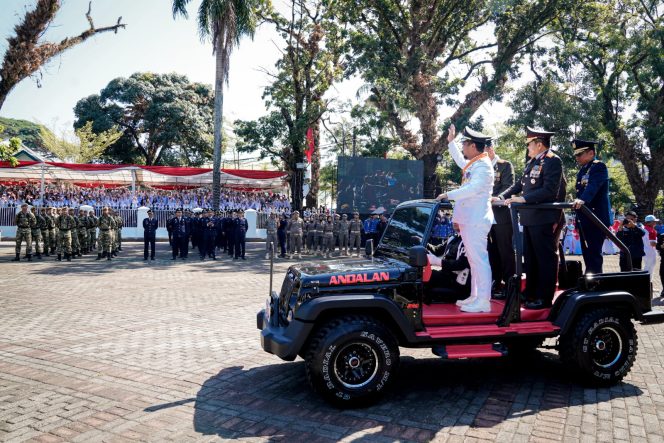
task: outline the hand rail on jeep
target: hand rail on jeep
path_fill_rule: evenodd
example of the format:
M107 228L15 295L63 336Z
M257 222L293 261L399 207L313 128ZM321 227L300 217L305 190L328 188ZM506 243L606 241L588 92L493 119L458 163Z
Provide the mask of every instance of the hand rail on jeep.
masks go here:
M538 204L516 203L510 204L510 209L513 234L513 245L515 249L515 257L516 261L515 274L510 280L507 285L507 296L505 306L503 311L497 322L499 326L508 326L511 322L520 320L520 306L521 278L523 270L522 264L523 250L523 235L519 232L518 214L520 210L540 209L549 210L561 210L573 208L573 204L566 202L556 202L554 203L542 203ZM630 251L614 233L588 208L583 204L576 211L580 212L586 217L610 239L621 251L625 256L625 261L629 272L632 270ZM504 206L504 201L493 202L493 206Z

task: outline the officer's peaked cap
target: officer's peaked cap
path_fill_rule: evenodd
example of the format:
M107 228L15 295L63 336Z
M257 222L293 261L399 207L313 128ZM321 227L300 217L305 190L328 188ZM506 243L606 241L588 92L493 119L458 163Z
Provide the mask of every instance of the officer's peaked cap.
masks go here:
M462 133L463 138L461 139L464 141L469 141L482 146L487 146L491 145L492 137L482 133L474 130L468 127L465 127Z
M571 141L571 145L574 151L575 156L580 154L590 149L596 151L600 141L592 140L587 140L575 139Z
M543 129L539 128L533 128L526 126L526 143L529 143L534 140L539 139L543 140L548 142L555 132L547 131Z

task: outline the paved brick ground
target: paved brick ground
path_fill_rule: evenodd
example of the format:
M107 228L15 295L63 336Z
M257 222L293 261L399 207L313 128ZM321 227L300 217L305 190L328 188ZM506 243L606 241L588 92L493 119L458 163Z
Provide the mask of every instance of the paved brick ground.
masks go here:
M663 326L637 327L640 338L638 361L624 383L610 389L584 389L567 378L555 355L544 351L526 366L507 361L477 361L444 362L425 350L403 350L403 366L396 384L381 404L365 409L341 412L326 405L305 386L302 361L286 363L261 351L254 318L268 291L267 264L257 259L259 245L251 245L248 262L169 262L163 243L158 245L162 259L144 265L136 244L128 244L121 258L108 264L87 258L68 263L55 263L52 258L32 263L10 263L12 245L3 242L0 251L0 441L127 441L131 440L214 441L235 438L265 441L481 441L664 441L664 363ZM278 281L286 265L278 264Z

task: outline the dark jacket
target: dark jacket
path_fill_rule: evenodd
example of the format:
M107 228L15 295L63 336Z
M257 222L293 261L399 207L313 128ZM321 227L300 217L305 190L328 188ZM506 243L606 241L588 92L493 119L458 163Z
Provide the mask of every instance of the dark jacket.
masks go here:
M647 233L638 227L623 229L622 225L616 234L617 238L621 240L629 250L632 258L637 258L645 256L644 245L642 237Z
M462 243L462 239L460 235L456 234L449 237L445 243L435 246L427 243L427 248L430 252L439 257L441 256L442 264L441 268L450 271L460 271L471 267L470 266L464 251L459 256L458 250Z
M564 200L566 183L564 177L561 159L549 149L539 158L531 159L526 165L522 178L511 187L499 195L502 198L509 198L513 195L523 194L527 204L550 203ZM559 223L562 218L562 210L530 209L523 208L520 212L520 221L523 226L530 226Z
M583 200L586 206L608 227L611 223L609 193L609 179L608 170L605 164L597 159L580 168L577 174L576 187L576 198ZM591 226L589 221L581 214L577 214L577 218L586 226Z
M514 185L514 171L513 166L509 161L498 159L494 167L494 184L492 194L492 196L498 196L502 193L510 188ZM493 209L496 224L511 224L510 210L507 206L494 206Z
M144 237L149 238L153 237L156 235L156 231L158 228L158 223L157 219L153 218L154 219L146 218L145 218L142 223L144 230Z
M180 238L189 236L191 232L191 227L190 222L187 218L183 217L180 219L174 217L168 221L169 231L173 237Z

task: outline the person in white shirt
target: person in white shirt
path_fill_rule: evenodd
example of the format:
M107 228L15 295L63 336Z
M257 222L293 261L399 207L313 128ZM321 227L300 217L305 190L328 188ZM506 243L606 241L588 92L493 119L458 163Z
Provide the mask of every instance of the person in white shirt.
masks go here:
M484 149L491 141L491 137L465 127L463 133L464 137L462 147L463 153L455 143L456 130L453 124L449 128L447 140L449 151L455 162L462 170L462 182L461 187L438 196L438 201L447 199L456 201L453 215L455 222L459 224L460 233L466 248L466 253L471 269L471 294L469 298L457 302L463 312L491 312L491 285L492 279L487 247L487 237L494 220L491 204L491 197L494 181L494 173L492 163Z

